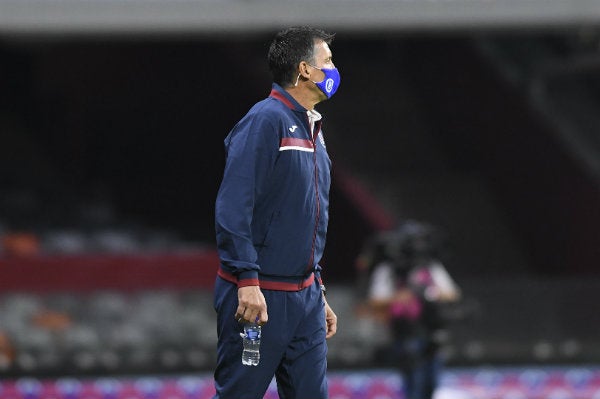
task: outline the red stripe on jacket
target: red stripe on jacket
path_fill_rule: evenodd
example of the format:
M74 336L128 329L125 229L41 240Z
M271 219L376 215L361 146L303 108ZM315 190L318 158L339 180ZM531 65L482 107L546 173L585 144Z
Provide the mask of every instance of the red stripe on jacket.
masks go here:
M235 284L239 287L254 285L258 285L262 289L284 291L299 291L313 284L315 278L314 273L311 273L305 280L300 283L274 281L251 279L240 280L234 275L219 268L217 273L219 277L223 278L225 280Z
M282 94L273 88L269 96L275 98L284 103L287 107L291 109L295 109L295 108L291 101Z
M297 138L285 137L281 139L280 144L280 149L283 147L298 147L310 149L314 149L314 145L312 141L310 140Z

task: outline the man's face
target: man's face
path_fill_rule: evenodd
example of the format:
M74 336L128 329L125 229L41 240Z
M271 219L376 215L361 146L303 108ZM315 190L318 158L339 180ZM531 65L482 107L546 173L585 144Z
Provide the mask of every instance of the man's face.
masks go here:
M323 41L320 41L315 44L314 54L314 58L315 66L322 69L331 69L336 68L332 60L332 53L327 43ZM323 72L318 72L316 77L321 76L321 79L313 79L318 82L323 80L325 76Z
M321 69L331 69L336 68L332 60L332 53L327 43L323 41L319 41L315 44L314 55L314 66ZM315 82L322 82L325 78L325 73L318 69L313 69L314 77L310 79ZM321 101L327 99L327 96L317 88L316 89Z
M320 68L330 69L335 67L332 60L332 53L327 43L323 41L320 41L315 44L314 58L315 57L316 66Z

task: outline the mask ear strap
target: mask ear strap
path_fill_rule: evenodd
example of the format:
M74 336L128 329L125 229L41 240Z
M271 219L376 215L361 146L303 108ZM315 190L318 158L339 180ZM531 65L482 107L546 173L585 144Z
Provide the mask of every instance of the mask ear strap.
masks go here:
M295 82L294 87L297 87L299 82L299 79L302 74L301 70L298 74L298 75ZM308 64L310 66L314 68L317 68L313 66L314 65ZM300 65L305 62L303 61ZM305 70L306 72L306 67ZM317 69L319 69L318 67ZM308 73L307 71L306 73Z

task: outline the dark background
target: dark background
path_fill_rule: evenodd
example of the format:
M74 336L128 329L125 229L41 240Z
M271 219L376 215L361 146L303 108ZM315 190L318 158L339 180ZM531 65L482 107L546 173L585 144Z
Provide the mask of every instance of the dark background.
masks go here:
M342 73L343 83L335 99L318 107L327 116L324 127L335 167L360 179L379 198L393 221L415 218L437 223L452 234L457 257L451 260L464 273L480 273L486 265L545 274L595 274L599 232L598 179L552 134L555 127L528 104L525 93L505 82L493 62L482 55L480 43L538 43L563 47L571 32L561 34L498 35L389 35L381 37L341 34L333 45L335 61ZM16 200L3 211L11 229L78 223L73 203L102 200L113 206L122 219L173 230L192 240L213 243L213 205L224 162L222 141L229 130L252 104L268 94L271 83L265 60L270 34L212 40L194 38L85 40L6 42L0 48L0 114L3 120L0 186L4 192L25 191L39 207ZM330 245L326 256L335 278L346 279L360 241L375 229L333 179ZM456 196L469 197L469 190L484 190L485 201L495 214L482 236L475 233L477 212L466 203L442 211L436 202L458 202ZM489 248L512 255L497 254L510 266L488 261ZM381 186L399 186L399 192L382 193ZM435 195L411 188L416 180ZM454 178L469 186L449 188ZM475 239L468 251L463 243Z

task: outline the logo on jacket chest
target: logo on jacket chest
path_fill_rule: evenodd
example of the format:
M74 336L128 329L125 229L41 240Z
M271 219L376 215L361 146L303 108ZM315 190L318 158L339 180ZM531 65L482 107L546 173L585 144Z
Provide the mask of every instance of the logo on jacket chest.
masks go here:
M319 131L318 136L318 138L323 147L327 148L326 147L324 137L321 131Z

